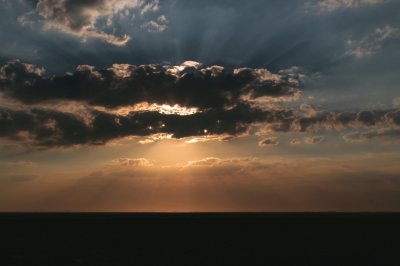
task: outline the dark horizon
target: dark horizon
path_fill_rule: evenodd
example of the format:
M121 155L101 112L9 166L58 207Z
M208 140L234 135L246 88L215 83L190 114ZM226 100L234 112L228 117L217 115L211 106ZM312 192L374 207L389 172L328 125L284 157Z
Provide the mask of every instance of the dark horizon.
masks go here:
M29 214L4 214L0 215L0 228L7 229L2 231L2 242L7 244L0 249L0 264L5 265L56 265L60 266L91 265L101 266L106 265L228 265L322 265L345 265L398 266L398 248L400 213L394 214L340 214L330 213L320 214L304 213L299 215L286 213L276 214L196 214L123 214L119 213L97 214L86 213L74 214L67 213Z

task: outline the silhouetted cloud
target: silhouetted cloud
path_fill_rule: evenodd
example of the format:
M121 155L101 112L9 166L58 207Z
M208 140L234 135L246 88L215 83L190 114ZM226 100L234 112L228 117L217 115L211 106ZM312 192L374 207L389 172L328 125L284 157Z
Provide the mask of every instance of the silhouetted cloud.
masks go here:
M313 117L302 117L293 110L285 108L271 107L267 109L261 109L256 106L241 103L229 109L209 109L184 115L173 113L165 113L149 110L133 111L120 115L114 113L90 109L83 114L58 111L53 109L31 108L16 110L5 108L0 108L0 136L24 142L32 146L41 147L67 146L84 144L93 145L101 145L115 139L133 136L148 138L143 143L151 142L166 138L172 138L176 139L194 137L193 142L209 140L226 140L236 136L247 134L252 127L263 127L268 129L264 132L318 132L324 130L334 130L339 131L351 128L398 128L400 124L400 110L387 110L352 112L322 112ZM278 144L277 139L268 138L261 141L258 145L262 146ZM305 139L305 143L317 143L323 140L321 136Z
M324 130L341 130L351 128L400 128L400 113L398 109L350 111L334 111L318 110L308 104L303 103L297 108L285 106L281 103L298 99L304 76L298 68L287 69L274 74L264 69L241 68L229 71L220 66L201 67L200 62L188 61L179 66L165 65L142 65L114 64L111 68L98 70L88 65L79 65L74 73L68 73L63 76L46 77L44 68L12 60L0 68L0 89L5 101L20 102L17 108L3 106L0 110L0 136L22 141L32 146L40 147L70 146L83 144L94 145L104 144L112 140L133 136L144 137L140 143L147 143L167 138L178 139L191 137L193 142L212 140L225 140L248 134L253 127L261 128L256 135L265 135L269 132L318 132ZM260 141L259 146L277 145L278 141L272 137ZM305 139L305 143L317 143L323 140L321 136Z
M393 128L400 127L400 110L396 109L389 109L385 110L366 110L357 112L343 111L342 112L336 111L320 111L312 117L307 117L298 115L294 115L283 118L277 123L268 123L262 131L267 132L273 131L278 132L317 132L323 130L333 130L340 131L347 128L371 128L376 127Z
M124 64L115 64L109 69L96 70L93 66L85 65L78 66L75 72L63 76L47 77L43 75L44 69L14 60L9 62L0 69L0 90L7 96L27 104L43 102L67 100L82 101L92 105L104 106L112 108L137 104L145 102L159 104L179 105L185 107L196 107L201 109L214 108L218 109L231 108L239 104L289 100L299 95L300 78L291 73L274 74L264 69L257 69L243 68L226 71L223 67L215 66L200 68L198 62L186 62L180 66L143 65L139 66Z
M254 123L267 122L273 122L279 120L281 116L286 116L285 111L275 110L268 111L253 108L248 105L242 104L228 110L210 110L189 115L166 114L150 111L131 112L127 115L123 116L97 111L93 111L90 117L82 117L76 114L46 109L15 110L0 108L0 137L4 137L25 142L30 145L40 147L69 146L83 144L90 144L94 145L104 144L111 140L131 136L151 136L155 134L170 134L172 138L182 138L196 136L230 135L234 136L246 133Z

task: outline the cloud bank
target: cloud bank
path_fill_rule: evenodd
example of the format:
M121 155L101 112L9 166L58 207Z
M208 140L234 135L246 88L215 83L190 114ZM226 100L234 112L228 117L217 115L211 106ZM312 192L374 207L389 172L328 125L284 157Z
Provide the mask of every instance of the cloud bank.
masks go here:
M171 139L193 138L188 142L195 142L211 140L228 140L236 137L250 134L253 129L259 130L255 135L262 136L271 133L314 133L326 130L339 130L364 128L371 129L383 128L396 129L400 126L400 112L397 108L382 110L341 111L318 110L308 104L300 103L298 108L288 106L294 101L300 99L302 85L305 77L298 68L283 70L275 74L265 69L242 68L227 70L221 66L202 67L198 62L188 61L179 66L165 65L143 65L115 64L110 68L98 70L88 65L79 65L74 72L59 76L47 77L43 68L13 60L0 68L0 91L4 105L0 109L0 136L24 143L29 146L39 148L62 147L78 145L103 145L113 140L130 137L142 137L141 143L148 143L167 138ZM272 146L280 144L275 138L269 137L259 141L259 146ZM305 138L305 144L315 144L321 142L324 138L320 136Z
M165 134L177 139L186 137L223 135L234 136L245 134L254 123L278 121L282 116L286 116L285 111L269 111L252 108L248 105L240 105L228 110L212 110L185 116L174 114L163 114L151 111L132 112L125 116L121 116L103 112L93 111L89 121L75 114L46 109L15 110L5 109L0 109L0 137L6 137L26 143L31 146L40 147L68 146L84 144L98 145L106 143L110 140L133 136L147 137L157 134Z
M277 101L287 101L299 96L301 73L279 74L273 74L265 69L259 69L243 68L226 71L222 66L213 66L199 69L199 64L195 62L186 62L180 66L160 65L143 65L115 64L109 69L96 70L93 66L85 65L79 65L74 73L48 78L43 75L45 69L13 60L0 68L0 90L8 97L29 104L64 100L85 102L90 105L104 106L110 108L133 105L141 103L179 105L185 107L196 107L202 109L213 108L218 109L231 108L238 104Z

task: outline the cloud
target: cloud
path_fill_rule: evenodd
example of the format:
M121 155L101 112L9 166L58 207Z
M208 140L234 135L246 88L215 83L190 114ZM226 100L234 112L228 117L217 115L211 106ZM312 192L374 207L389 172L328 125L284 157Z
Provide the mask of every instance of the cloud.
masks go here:
M137 167L154 166L153 165L148 159L144 158L120 158L113 160L112 163L114 165L122 166Z
M259 141L258 145L262 147L271 146L277 146L279 143L278 139L275 137L268 137L270 138L266 138L260 141Z
M210 157L194 161L189 161L188 163L181 166L173 166L168 168L173 171L177 168L183 173L189 173L196 176L204 176L205 178L216 177L229 178L230 180L235 179L241 176L251 177L261 173L268 169L269 170L273 169L278 172L282 167L282 163L277 160L271 160L267 162L263 159L247 157L229 158L225 158Z
M292 140L291 140L290 144L294 145L298 145L302 143L299 139L294 139Z
M104 31L99 28L98 22L103 19L106 20L109 27L113 25L113 16L128 9L137 9L143 15L148 12L153 12L159 9L159 0L93 0L89 1L69 0L38 0L36 7L36 11L43 19L43 25L45 29L54 29L70 35L76 36L84 40L91 38L99 39L111 44L119 46L123 46L129 41L131 37L125 34L118 36ZM21 16L19 20L21 24L32 25L25 16Z
M255 109L248 105L242 104L228 110L210 110L188 115L167 114L151 111L132 112L127 115L117 115L93 110L90 117L83 117L76 114L47 109L34 108L27 110L16 110L0 108L0 137L5 137L14 140L23 142L31 146L42 148L49 147L69 146L86 144L95 145L105 144L110 140L133 136L148 137L157 134L165 134L177 139L197 136L202 137L219 135L224 136L236 136L246 133L253 124L257 123L277 120L282 115L282 111L265 110Z
M73 74L69 73L63 76L47 77L43 75L44 69L13 60L0 68L0 90L8 97L29 104L57 101L80 101L92 105L113 108L145 103L162 105L167 104L172 106L191 107L202 109L214 108L221 109L231 108L239 104L257 104L274 101L288 101L300 94L299 80L287 74L273 74L265 69L258 69L244 68L228 71L219 66L200 68L199 63L191 61L184 63L180 66L160 65L143 65L139 66L124 64L114 64L111 68L96 70L93 66L85 65L78 66Z
M2 95L3 106L0 110L0 136L24 143L30 147L42 148L61 147L80 145L103 145L111 141L129 137L141 137L140 143L144 144L164 139L186 139L188 143L214 140L223 141L250 134L252 128L258 129L257 135L261 136L273 133L287 132L296 133L306 132L315 133L324 130L395 128L400 127L400 113L399 109L347 111L316 110L311 106L304 103L300 105L300 110L289 107L285 102L289 102L299 95L303 77L295 68L274 74L265 69L244 68L228 70L221 66L204 66L194 61L188 61L179 66L163 65L143 65L115 64L110 68L98 70L91 65L79 65L74 73L70 73L60 76L46 77L43 68L13 60L0 68L0 91ZM277 141L268 138L260 141L259 146L276 145ZM307 140L306 143L316 143L322 139L316 137Z
M388 109L384 110L363 110L358 112L348 111L321 111L312 117L305 117L300 115L296 115L294 112L285 117L280 117L281 119L275 123L272 122L265 125L260 131L261 133L278 132L317 132L323 130L334 130L339 131L350 128L396 128L400 126L400 111L397 109Z
M387 40L391 39L400 38L400 30L397 28L388 25L382 28L378 28L372 33L360 40L349 39L346 44L347 48L345 55L350 56L361 58L375 53L380 50L382 46Z
M305 105L304 103L300 105L300 109L303 113L304 111L305 117L312 117L316 115L317 113L315 109L310 105L306 104Z
M24 14L18 17L17 20L19 24L25 27L33 28L35 26L35 22L29 17L31 16L35 13L34 11L30 11L30 12Z
M209 158L200 159L202 160L190 161L188 162L188 166L214 166L223 163L223 160L222 160L218 158L212 157L207 157Z
M308 2L308 5L311 5L312 7L320 12L331 12L341 8L354 8L359 7L365 5L372 5L381 4L389 1L391 0L316 0L318 1Z
M321 142L325 139L323 136L311 136L313 137L308 137L304 138L304 142L307 144L317 144Z
M393 107L396 108L400 108L400 97L396 97L398 98L393 99L392 104L393 102Z
M365 132L355 132L349 133L343 136L343 139L348 142L361 142L377 138L383 138L387 137L396 138L400 137L400 128L396 128L398 129L384 129L376 130Z
M161 16L156 19L158 20L151 20L141 25L141 28L145 29L149 32L161 32L165 31L168 27L168 21L164 15Z

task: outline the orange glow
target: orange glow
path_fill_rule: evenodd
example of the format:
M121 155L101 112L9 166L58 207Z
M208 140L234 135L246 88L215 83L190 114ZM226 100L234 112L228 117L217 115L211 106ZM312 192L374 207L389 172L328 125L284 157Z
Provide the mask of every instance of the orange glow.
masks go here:
M131 112L146 111L153 111L158 112L162 114L169 114L167 115L175 114L183 116L186 115L190 115L199 112L198 108L193 108L183 107L177 104L173 105L173 106L166 104L159 105L157 104L150 104L146 102L145 102L137 104L112 110L108 110L112 113L119 115L127 115Z

